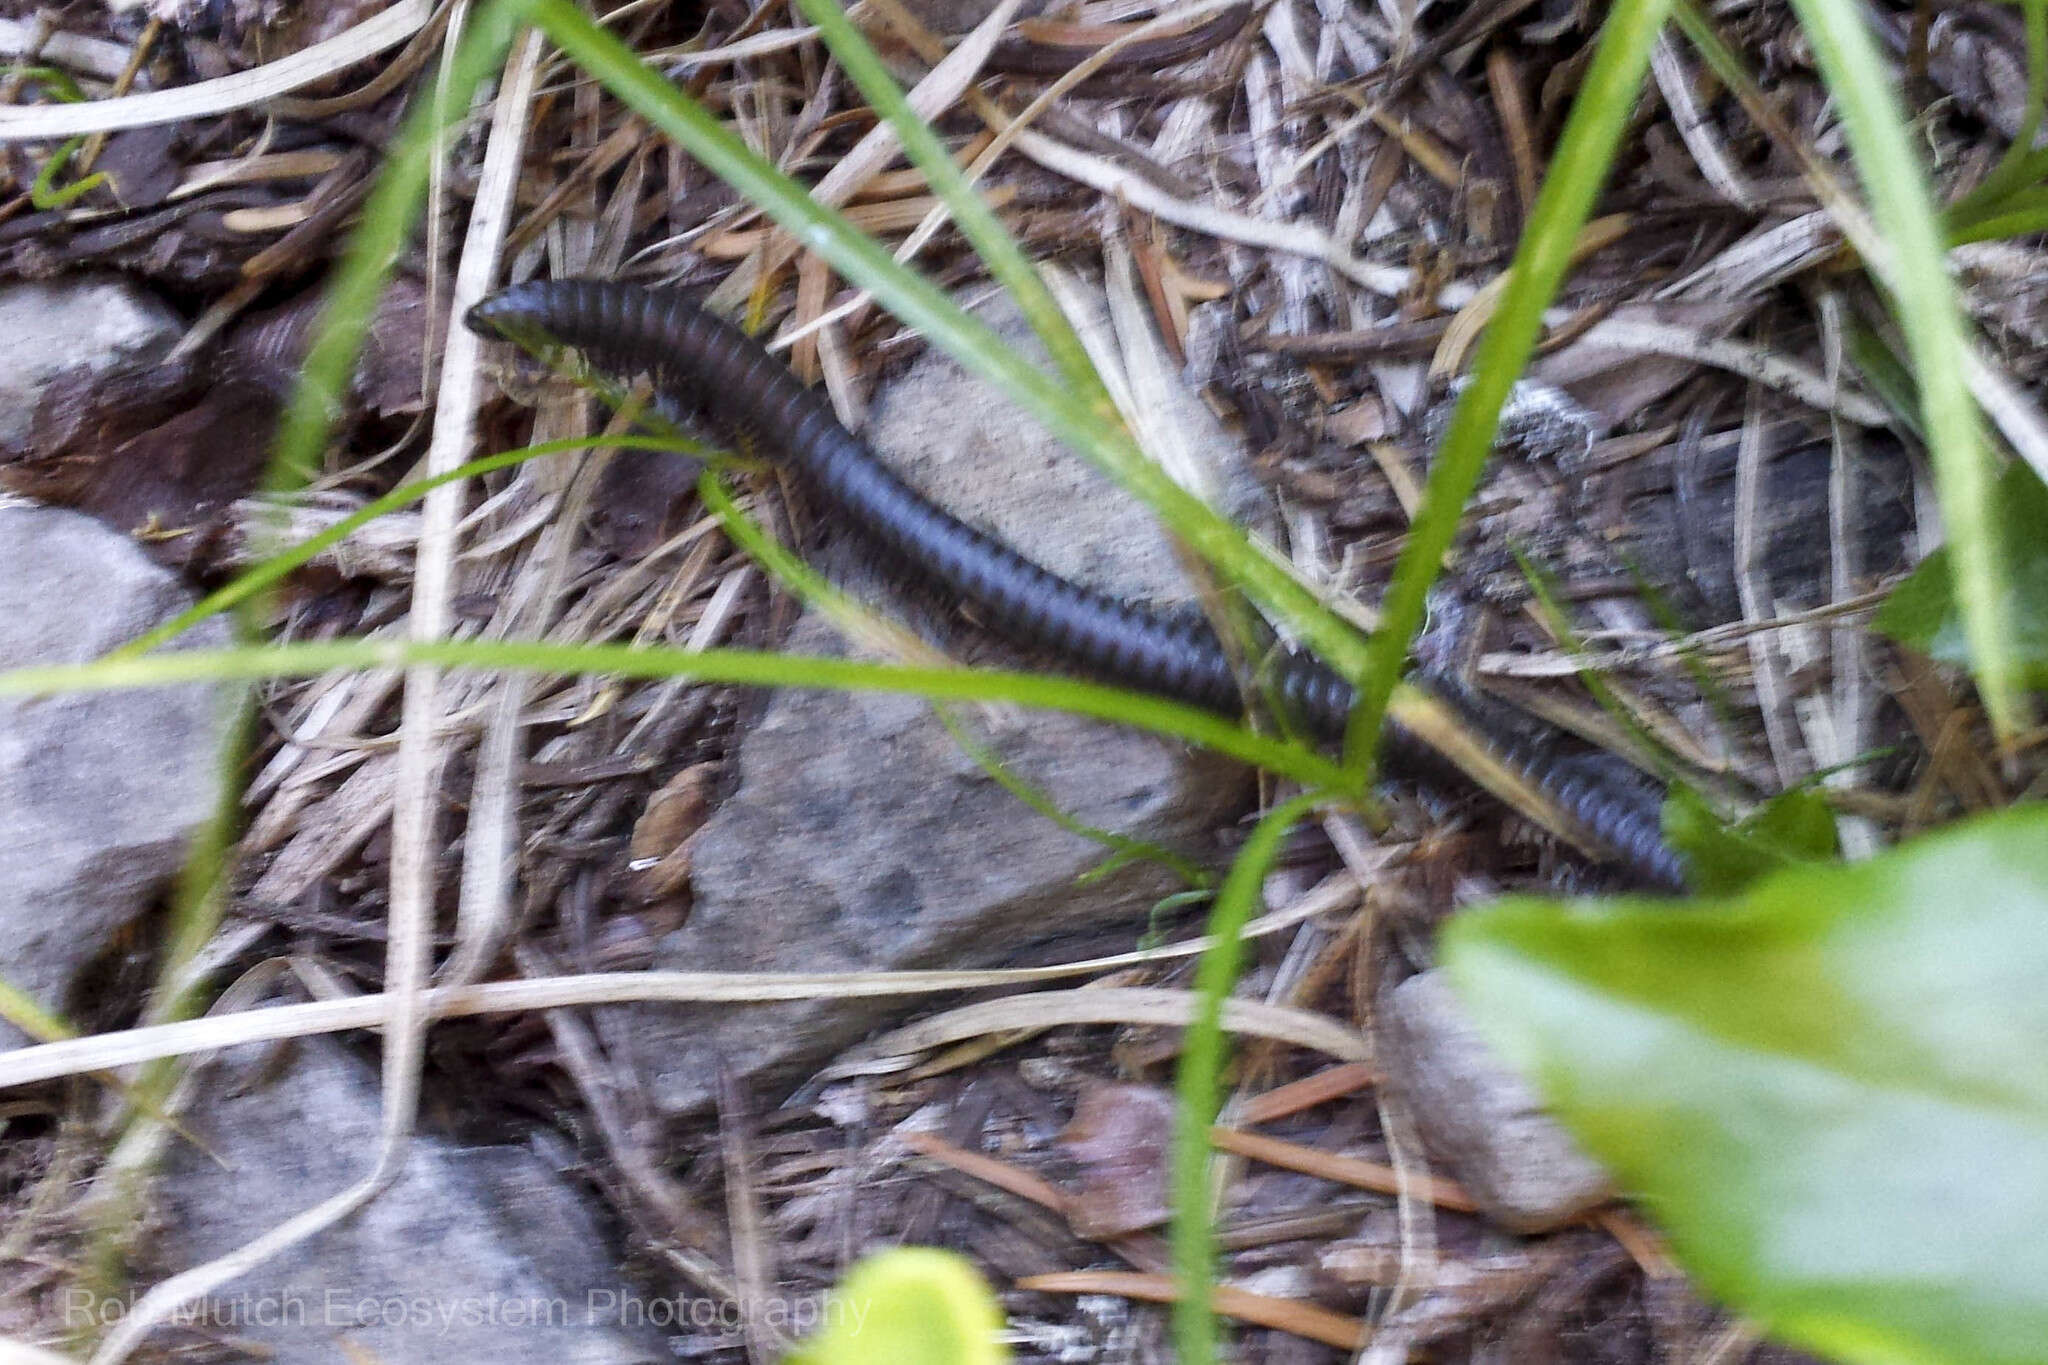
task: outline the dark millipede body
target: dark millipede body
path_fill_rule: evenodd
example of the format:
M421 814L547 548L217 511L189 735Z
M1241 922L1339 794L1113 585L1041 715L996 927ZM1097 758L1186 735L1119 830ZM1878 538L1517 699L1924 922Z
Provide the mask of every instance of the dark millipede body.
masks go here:
M1204 617L1156 612L1073 583L945 512L903 481L839 422L823 393L808 388L754 339L677 292L606 281L563 280L514 286L476 305L466 322L481 333L574 346L600 371L621 381L645 372L662 392L728 435L749 435L761 453L791 464L837 512L916 575L973 604L990 627L1018 642L1054 651L1090 675L1235 716L1244 706L1230 655ZM1595 759L1560 756L1552 744L1487 725L1489 752L1546 796L1646 884L1683 891L1684 863L1662 838L1658 795L1615 776ZM1341 737L1355 696L1349 684L1311 655L1281 653L1260 676L1273 699L1325 738ZM1449 766L1398 724L1391 724L1382 744L1389 769L1440 777Z

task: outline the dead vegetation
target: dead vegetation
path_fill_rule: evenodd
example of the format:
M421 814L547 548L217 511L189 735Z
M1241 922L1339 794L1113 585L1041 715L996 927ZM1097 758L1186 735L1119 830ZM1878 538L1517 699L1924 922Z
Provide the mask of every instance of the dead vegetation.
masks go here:
M1671 39L1467 532L1446 651L1499 700L1646 763L1645 743L1730 804L1826 775L1852 853L2015 794L2039 773L1994 765L1966 690L1862 629L1881 592L1930 542L1926 470L1848 354L1889 344L1890 326L1811 173L1840 159L1803 41L1781 7L1731 3L1714 20L1764 83L1767 120ZM1022 19L959 70L940 62L984 6L869 0L856 15L1032 254L1124 289L1252 453L1302 572L1366 604L1382 589L1450 394L1535 192L1592 34L1588 6L1511 0L1461 7L1096 3ZM1162 1091L1177 1053L1169 1027L1075 1027L1047 1000L879 1045L784 1108L733 1086L703 1121L658 1122L587 1012L560 1010L434 1028L421 1119L493 1139L559 1128L625 1227L643 1278L741 1298L829 1285L859 1250L902 1241L961 1247L1001 1286L1023 1359L1166 1358ZM1370 1043L1383 984L1428 961L1433 923L1497 886L1598 886L1572 855L1487 806L1401 795L1384 831L1333 818L1273 880L1248 996L1366 1039L1354 1061L1243 1039L1219 1147L1235 1159L1219 1222L1240 1360L1733 1361L1783 1357L1699 1305L1638 1218L1619 1206L1542 1235L1508 1235L1425 1162L1427 1135L1376 1088ZM448 9L377 53L338 48L319 82L259 101L228 83L373 22L375 5L336 5L282 27L258 4L154 6L146 25L83 3L46 8L0 32L18 61L60 65L91 95L211 89L177 120L86 136L57 181L108 180L53 208L30 193L62 129L6 146L0 272L17 280L112 268L149 279L196 319L172 367L49 400L6 485L116 521L203 580L250 557L264 439L304 345L305 314L407 100L434 72ZM264 689L221 977L279 956L311 997L377 992L394 911L432 928L441 982L633 970L687 914L688 851L746 710L730 688L451 672L422 700L390 672L356 672ZM457 143L359 375L346 437L291 512L308 527L424 471L438 375L440 441L497 449L607 429L588 397L525 372L472 374L451 394L436 326L465 234L484 213L504 219L499 277L589 275L683 282L760 321L850 418L917 342L576 71L521 42L494 125L527 129L516 178L485 166L487 108ZM377 523L296 577L270 624L291 639L432 632L486 638L775 645L790 613L696 503L692 472L671 458L627 452L526 464ZM771 158L949 285L979 282L980 266L787 6L732 3L617 8L611 27ZM2017 128L2026 84L2016 10L1989 3L1877 12L1947 193L1979 179ZM66 1204L92 1163L85 1088L10 1101L0 1331L35 1337L78 1236ZM2047 273L2035 238L1956 253L1986 348L2011 383L2039 382ZM1183 990L1185 957L1159 954L1102 970L1090 985ZM763 480L749 506L801 543L808 513ZM760 1324L712 1359L771 1358L785 1341ZM1574 679L1592 670L1634 721L1623 727ZM1529 568L1572 615L1568 637L1539 608ZM88 1024L125 1025L134 1005L114 998ZM45 100L9 116L80 110Z

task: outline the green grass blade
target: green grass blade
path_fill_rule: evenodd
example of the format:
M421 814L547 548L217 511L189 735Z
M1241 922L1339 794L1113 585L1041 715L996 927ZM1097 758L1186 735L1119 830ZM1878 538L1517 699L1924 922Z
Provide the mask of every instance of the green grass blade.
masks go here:
M1948 244L1953 247L1977 242L2007 240L2048 230L2048 192L2038 189L2013 196L2003 201L1992 211L1970 219L1965 223L1950 227L1947 233Z
M1581 229L1590 215L1643 82L1653 43L1665 19L1669 0L1626 0L1611 7L1515 255L1499 307L1476 349L1469 378L1432 464L1424 495L1387 593L1346 745L1348 768L1369 775L1375 762L1380 724L1423 618L1427 598L1489 456L1504 401L1527 365L1542 327L1542 315L1562 283Z
M499 67L519 17L519 0L501 0L472 9L469 27L441 80L425 83L429 93L408 116L391 149L328 291L310 348L280 428L272 463L271 489L290 487L316 468L346 388L378 298L401 249L413 231L426 194L433 162L442 149L445 134L466 112L476 88Z
M46 1008L32 995L0 978L0 1020L9 1023L37 1042L49 1042L78 1037L77 1032L66 1020Z
M1176 1116L1171 1165L1174 1214L1170 1241L1178 1290L1173 1309L1173 1335L1180 1365L1210 1365L1216 1358L1216 1331L1210 1292L1215 1281L1216 1249L1210 1214L1210 1131L1219 1110L1227 1046L1221 1023L1223 1003L1232 992L1243 967L1243 931L1258 909L1264 881L1289 831L1320 799L1313 793L1292 798L1264 815L1237 856L1217 896L1206 930L1212 942L1199 961L1196 975L1197 1013L1183 1037L1183 1051L1178 1071Z
M1925 435L1936 474L1954 581L1978 682L1994 730L2005 740L2016 734L2026 718L2018 668L2010 647L2009 558L1995 513L1993 468L1966 373L1968 337L1947 265L1943 228L1926 171L1894 95L1892 73L1882 59L1856 0L1794 0L1794 6L1837 106L1873 221L1891 252L1890 289L1918 382Z
M349 640L210 651L162 652L138 658L31 667L0 672L0 695L37 695L182 683L312 676L338 669L402 668L417 665L484 668L555 674L601 673L633 678L684 678L735 685L903 692L938 700L1004 702L1089 716L1179 737L1326 792L1343 790L1344 773L1333 763L1199 708L1093 683L1005 670L911 668L820 657L733 650L690 651L614 644L572 645L524 641Z
M109 178L105 172L94 172L65 187L57 188L56 179L85 142L85 137L74 137L61 144L46 160L31 184L30 199L34 209L47 212L65 207L106 182Z
M1060 806L1055 798L1012 769L1003 757L969 730L955 707L935 705L937 717L957 746L1013 799L1063 831L1103 847L1109 856L1075 878L1079 886L1108 875L1129 862L1142 861L1164 868L1194 892L1213 886L1213 876L1194 860L1163 845L1133 837L1083 821Z
M779 541L741 508L718 470L706 469L696 484L701 503L717 518L728 539L808 607L818 610L843 634L852 638L872 637L879 629L895 633L900 640L910 638L906 627L882 619L863 604L843 592Z
M1597 668L1587 663L1576 669L1577 680L1612 723L1632 742L1637 754L1653 765L1656 776L1668 786L1677 786L1682 779L1668 750L1644 725ZM1590 659L1592 653L1579 637L1562 602L1556 580L1521 545L1509 545L1531 594L1531 604L1537 617L1568 654L1581 659Z
M155 992L144 1017L147 1023L172 1022L198 1016L210 996L211 981L191 968L214 937L229 905L228 876L241 826L244 767L254 747L256 704L251 688L235 691L214 764L214 808L190 842L174 893L167 939ZM152 1112L167 1099L183 1064L175 1058L145 1066L134 1085L143 1112Z
M1121 418L1066 316L1023 251L976 191L929 125L915 113L893 77L835 0L796 0L799 7L870 104L894 128L908 157L921 171L992 275L1002 284L1041 339L1063 380L1095 411L1098 421L1120 426Z
M86 142L84 135L67 139L49 153L31 183L29 196L32 207L45 212L64 207L109 180L105 172L95 172L62 189L56 187L56 179ZM0 75L45 86L50 96L60 103L84 102L84 93L69 74L58 68L11 64L0 65Z

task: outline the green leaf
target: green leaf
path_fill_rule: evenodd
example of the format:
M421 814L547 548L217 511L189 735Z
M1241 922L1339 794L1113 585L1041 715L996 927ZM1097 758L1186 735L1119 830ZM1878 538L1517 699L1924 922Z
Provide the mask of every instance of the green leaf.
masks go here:
M1966 240L1985 240L2008 234L2000 230L1999 215L2012 211L2014 199L2036 189L2041 176L2048 171L2048 159L2033 147L2048 103L2048 0L2020 0L2028 73L2025 111L2004 156L1984 178L1945 213L1952 245Z
M1568 904L1516 898L1457 918L1445 937L1445 958L1487 1037L1540 1086L1567 1125L1658 1217L1683 1262L1712 1294L1790 1341L1855 1362L2041 1362L2048 1337L2048 932L2048 805L2032 804L1953 826L1862 864L1784 871L1741 895L1691 912L1646 901Z
M1001 1310L985 1282L970 1264L957 1254L932 1248L907 1247L873 1256L853 1266L825 1309L826 1324L804 1348L788 1357L792 1365L1000 1365L1010 1355L997 1336L1004 1326Z
M1760 877L1798 863L1826 862L1835 858L1839 851L1833 814L1821 794L1809 787L1799 787L1780 794L1739 825L1725 825L1692 789L1682 786L1672 789L1662 816L1666 840L1686 856L1697 894L1722 896L1742 889Z
M2005 610L2014 630L2009 643L2025 687L2048 687L2048 488L2026 465L2015 463L2000 478L1996 500L2003 541L2014 549ZM1961 611L1957 602L1949 550L1945 547L1931 555L1894 590L1873 621L1877 630L1941 662L1965 666L1971 661Z

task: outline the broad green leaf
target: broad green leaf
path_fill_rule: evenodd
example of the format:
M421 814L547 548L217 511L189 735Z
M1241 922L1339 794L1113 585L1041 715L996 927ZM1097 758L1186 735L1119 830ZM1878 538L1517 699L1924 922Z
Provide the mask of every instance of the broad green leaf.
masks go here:
M971 1264L957 1254L932 1248L912 1247L883 1252L855 1265L827 1304L823 1328L790 1359L791 1365L998 1365L1010 1357L997 1336L1005 1324L995 1297Z
M2000 478L1996 501L2004 542L2013 548L2006 613L2014 628L2010 646L2025 686L2048 687L2048 488L2025 464L2013 463ZM1873 621L1879 631L1944 663L1967 666L1970 658L1961 612L1956 599L1950 554L1946 547L1929 556L1889 597Z
M2048 805L2033 804L1957 825L1859 865L1786 870L1737 897L1682 910L1642 900L1569 904L1517 898L1457 918L1446 933L1445 960L1490 1040L1539 1085L1566 1124L1659 1219L1683 1262L1712 1294L1787 1339L1848 1361L2034 1363L2048 1356L2048 923Z
M1839 852L1834 817L1824 798L1812 788L1801 787L1779 794L1741 824L1725 825L1690 787L1673 788L1662 815L1666 839L1686 857L1696 893L1717 896L1741 890L1759 877L1793 864L1832 861Z

